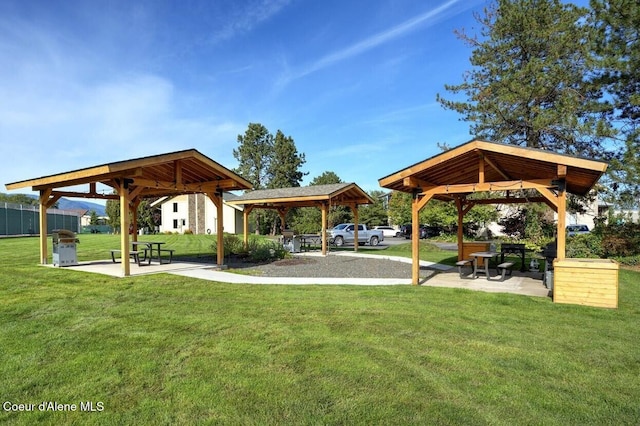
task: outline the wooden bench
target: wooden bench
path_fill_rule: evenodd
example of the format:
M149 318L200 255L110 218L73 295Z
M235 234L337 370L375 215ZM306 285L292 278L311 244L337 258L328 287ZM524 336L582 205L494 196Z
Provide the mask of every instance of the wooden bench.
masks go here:
M467 265L471 267L471 271L473 271L473 260L471 259L465 259L457 262L456 261L456 265L458 268L460 278L462 278L464 274L463 273L463 268Z
M510 276L512 273L512 267L514 266L514 262L504 262L496 266L498 272L502 273L501 274L501 281L505 281L505 276L508 275Z
M130 251L129 253L130 257L133 257L136 263L140 266L140 256L139 258L140 252L138 251ZM110 250L113 263L116 263L115 253L121 253L121 250L117 249L114 249ZM146 252L145 254L145 259L146 257Z

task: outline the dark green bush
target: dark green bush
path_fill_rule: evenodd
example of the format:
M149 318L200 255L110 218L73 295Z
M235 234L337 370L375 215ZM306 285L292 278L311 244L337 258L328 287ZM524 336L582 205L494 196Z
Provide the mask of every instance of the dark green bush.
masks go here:
M606 257L624 257L640 255L640 224L631 222L626 222L622 223L616 223L605 227L602 231L603 236L602 239L603 252Z
M603 258L602 241L600 236L593 233L583 234L572 236L567 239L566 250L566 257L571 258Z
M257 236L251 235L249 236L247 249L244 245L243 239L239 236L225 233L223 236L223 243L225 256L232 255L236 255L241 256L255 262L262 262L284 258L288 253L281 244L274 241ZM217 254L217 240L211 246L214 254Z
M257 262L263 262L271 260L279 259L283 259L288 253L281 244L274 241L264 240L251 250L249 252L249 257L252 261Z

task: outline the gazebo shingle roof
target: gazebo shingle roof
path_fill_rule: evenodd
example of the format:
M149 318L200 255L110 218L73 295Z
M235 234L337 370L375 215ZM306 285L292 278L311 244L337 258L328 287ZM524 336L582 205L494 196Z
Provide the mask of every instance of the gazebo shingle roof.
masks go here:
M300 187L281 188L256 190L248 192L230 201L229 204L246 204L270 206L315 206L322 202L329 202L335 205L358 204L371 204L375 201L355 183L336 183L338 184L315 185Z

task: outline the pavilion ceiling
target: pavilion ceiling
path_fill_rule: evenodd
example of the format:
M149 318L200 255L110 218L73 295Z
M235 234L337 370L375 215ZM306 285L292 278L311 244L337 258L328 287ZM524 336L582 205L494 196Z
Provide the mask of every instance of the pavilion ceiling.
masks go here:
M123 185L133 192L140 198L166 196L172 196L185 193L203 193L250 189L252 184L238 175L194 149L186 150L100 165L43 177L7 184L7 189L15 189L30 187L35 191L50 190L53 195L90 198L116 198L115 194L97 194L95 185L99 183L116 189ZM87 191L66 191L63 189L84 184L89 184Z
M556 187L563 181L568 192L579 195L586 195L606 170L607 164L602 162L540 150L476 140L469 142L379 179L380 186L397 191L413 192L417 189L423 190L434 189L439 199L451 199L448 194L470 193L476 191L493 191L523 189L534 187Z

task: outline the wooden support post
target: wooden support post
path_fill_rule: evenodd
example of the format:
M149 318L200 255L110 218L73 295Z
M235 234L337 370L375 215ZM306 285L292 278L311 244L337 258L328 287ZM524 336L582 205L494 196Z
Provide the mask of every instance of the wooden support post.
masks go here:
M243 211L243 223L244 233L243 237L244 249L248 251L248 246L249 224L249 215L253 208L254 207L250 206L245 205Z
M280 228L281 233L285 230L286 224L286 216L289 209L285 207L277 208L277 212L280 218L280 222L281 222L280 226L281 230Z
M419 248L419 203L420 199L416 194L412 201L412 272L412 285L419 285L419 273L420 269Z
M566 255L566 191L561 189L558 193L558 208L557 212L558 216L557 225L557 259L561 260L565 259Z
M422 193L422 198L416 193L413 198L412 203L412 285L419 285L420 258L419 260L419 213L426 204L434 195L434 191L430 190Z
M132 236L132 241L138 241L138 224L137 211L140 201L140 199L136 197L135 199L131 201L130 205L130 209L132 224L133 233Z
M129 237L129 212L130 214L128 190L125 183L123 183L117 188L120 196L120 213L121 235L121 256L122 272L123 276L130 276L130 260Z
M328 206L324 202L321 206L321 214L322 218L321 229L322 250L322 254L324 257L327 253L327 228Z
M41 264L47 264L48 260L47 241L47 234L48 236L47 227L48 227L47 220L47 207L51 189L46 190L41 190L39 200L39 209L40 245L40 260Z
M458 254L458 261L463 260L463 251L464 239L463 226L464 212L461 198L456 198L456 201L455 201L458 214L457 223L457 232Z
M215 193L211 192L207 192L206 195L209 197L216 207L217 213L217 228L216 232L217 240L217 266L222 267L224 263L224 251L223 218L223 204L222 193L220 192Z
M354 252L357 252L359 247L359 235L358 231L359 223L358 208L357 204L352 204L354 205L350 205L350 207L353 213L354 217Z
M216 205L217 209L217 244L219 248L217 255L217 264L220 268L224 263L224 238L223 207L222 196L220 193L218 205Z

